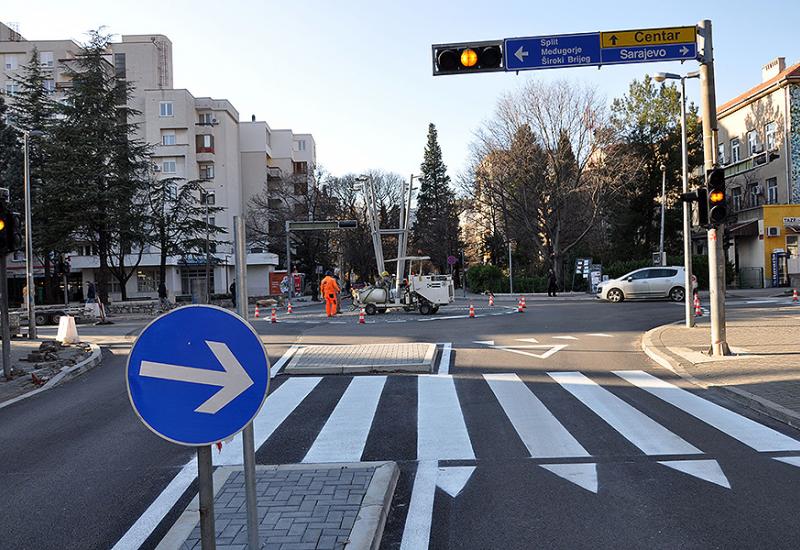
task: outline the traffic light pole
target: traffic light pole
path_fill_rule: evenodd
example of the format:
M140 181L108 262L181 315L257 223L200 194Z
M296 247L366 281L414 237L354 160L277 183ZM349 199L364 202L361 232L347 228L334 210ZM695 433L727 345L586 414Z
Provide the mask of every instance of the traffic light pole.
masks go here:
M717 163L717 123L711 21L706 19L698 22L698 35L702 57L700 66L701 102L702 125L704 146L704 162L706 171L713 169ZM726 339L725 300L725 267L722 237L724 233L724 224L720 224L708 230L708 248L711 332L711 354L715 356L729 355L730 351Z
M35 288L33 270L32 224L31 205L31 191L30 172L29 149L29 132L23 132L24 142L24 195L25 217L25 250L26 272L28 327L28 339L35 339L37 336L35 306Z
M9 319L9 309L7 275L7 255L0 252L0 323L2 323L2 359L3 373L6 380L11 380L12 373L10 353L11 341Z

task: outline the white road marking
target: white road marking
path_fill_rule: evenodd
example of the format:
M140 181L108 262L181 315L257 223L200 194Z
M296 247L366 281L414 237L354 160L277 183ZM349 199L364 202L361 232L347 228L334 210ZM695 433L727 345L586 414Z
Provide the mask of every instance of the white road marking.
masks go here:
M658 461L661 464L690 475L718 485L722 487L730 489L730 484L721 468L716 460L680 460L676 461Z
M292 345L271 368L270 373L271 378L274 378L292 357L299 347L298 345Z
M775 461L776 460L795 466L800 467L800 457L775 457Z
M473 343L477 344L490 346L494 346L494 340L489 340L487 341L474 341Z
M430 536L437 474L437 462L433 460L419 462L416 473L407 516L404 528L400 550L418 550L428 548Z
M527 342L537 344L539 343L537 339L535 338L518 338L517 341Z
M588 336L599 337L609 338L613 338L614 336L609 334L603 333L589 333Z
M758 451L800 451L800 442L779 432L691 393L672 384L642 371L613 371L617 376L708 424Z
M460 467L457 466L453 467L439 467L436 479L436 485L442 489L454 498L458 496L468 482L476 467L474 466L464 466Z
M458 398L452 376L446 375L420 375L418 379L418 445L417 460L475 459L475 457Z
M442 352L441 357L439 363L438 374L448 374L451 358L452 347L452 343L448 342L442 344Z
M586 457L591 456L533 393L527 385L515 374L483 374L483 376L532 457L537 458Z
M349 462L356 462L360 461L386 380L386 376L354 377L303 460L304 463Z
M641 412L579 372L555 372L547 374L629 441L648 455L703 454L701 451L662 426Z
M572 340L579 340L576 337L568 335L563 335L565 336L554 336L551 338L555 339Z
M526 345L504 346L492 346L492 348L540 359L546 359L561 350L567 347L569 345L564 344L562 345ZM538 354L527 351L521 351L525 349L546 349L545 353Z
M570 463L566 464L561 464L541 465L541 467L560 477L573 483L590 492L597 493L598 487L597 469L596 464L590 463Z
M162 492L119 540L112 550L130 550L138 549L150 535L192 483L197 475L197 461L193 458L184 466ZM269 395L264 405L254 421L254 430L255 448L258 449L274 431L322 379L315 377L291 378ZM213 455L215 465L242 464L242 452L241 435L237 435L230 444L224 445L221 453Z

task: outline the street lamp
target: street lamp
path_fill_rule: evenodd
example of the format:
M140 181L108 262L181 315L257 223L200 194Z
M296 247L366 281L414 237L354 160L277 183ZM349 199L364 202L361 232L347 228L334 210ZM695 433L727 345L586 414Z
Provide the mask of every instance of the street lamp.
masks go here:
M700 77L700 71L692 71L683 76L675 73L669 73L659 72L654 75L654 81L663 82L668 79L681 81L680 104L681 137L682 149L682 183L683 193L688 193L688 154L686 120L686 104L685 79ZM692 292L693 288L692 280L691 231L690 204L684 201L683 208L683 225L684 247L685 277L685 312L686 326L691 328L696 323L692 311Z
M26 273L27 299L27 307L29 330L28 339L35 339L37 335L36 330L35 305L35 290L33 272L32 220L31 203L30 167L29 152L29 138L42 136L45 134L38 130L22 130L24 145L24 196L25 218L25 251Z

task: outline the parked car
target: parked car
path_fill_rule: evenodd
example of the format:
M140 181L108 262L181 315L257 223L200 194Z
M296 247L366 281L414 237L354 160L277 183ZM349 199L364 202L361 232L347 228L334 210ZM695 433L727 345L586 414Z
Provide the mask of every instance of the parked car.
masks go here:
M669 266L667 267L652 267L635 270L619 278L601 282L597 289L597 297L601 299L616 303L628 299L642 299L667 298L678 303L685 299L685 271L683 266ZM693 274L692 280L693 291L697 289L697 279Z

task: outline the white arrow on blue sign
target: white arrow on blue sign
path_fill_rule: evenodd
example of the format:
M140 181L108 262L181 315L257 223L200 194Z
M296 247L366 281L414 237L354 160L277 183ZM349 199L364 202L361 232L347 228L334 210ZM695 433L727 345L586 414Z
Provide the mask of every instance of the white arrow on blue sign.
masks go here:
M215 306L197 305L178 308L157 318L144 329L135 342L128 359L126 377L129 397L134 410L144 424L158 435L174 443L193 446L208 445L231 437L245 427L258 413L266 398L269 385L269 361L264 347L258 335L246 321L232 312Z

